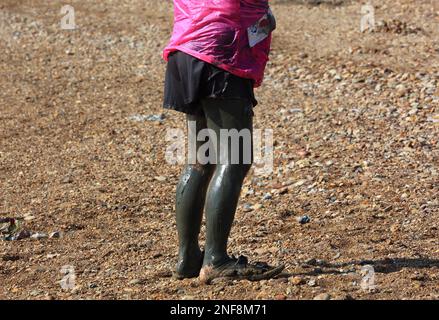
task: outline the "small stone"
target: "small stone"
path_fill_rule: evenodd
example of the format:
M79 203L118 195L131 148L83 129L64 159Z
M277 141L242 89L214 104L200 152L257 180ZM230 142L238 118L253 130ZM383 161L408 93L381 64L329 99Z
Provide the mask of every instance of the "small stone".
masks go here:
M243 210L244 212L248 212L253 211L253 208L251 204L246 203L246 204L243 205Z
M330 160L329 160L325 162L325 165L328 167L333 165L334 163L334 161Z
M316 296L315 296L313 300L330 300L331 298L331 296L327 293L322 293L320 294Z
M292 186L296 187L299 187L305 184L306 182L307 181L303 179L301 180L300 180L293 184L295 185Z
M165 120L166 118L165 114L161 114L145 115L141 115L137 114L129 117L129 121L130 120L137 122L151 121L154 122L161 122Z
M30 292L30 295L33 296L37 296L41 294L43 292L40 290L34 290Z
M262 255L268 253L268 249L264 248L257 248L259 249L255 249L254 252L259 255Z
M316 280L314 279L312 279L308 281L307 284L308 286L313 287L317 286Z
M434 123L439 123L439 114L434 114L436 115L430 116L426 119L428 120L426 121Z
M395 87L395 88L399 97L401 97L405 96L408 92L408 89L402 84L400 84Z
M344 293L340 293L342 294L336 294L333 298L331 295L330 299L337 300L355 300L351 295Z
M308 150L304 149L300 150L297 153L299 157L304 158L310 155L310 152Z
M288 287L286 290L286 294L288 295L292 295L294 293L294 289L292 287Z
M154 179L160 182L164 182L168 179L166 177L162 176L155 176Z
M30 214L26 215L22 218L26 221L30 221L35 219L35 216L34 216Z
M389 206L387 206L384 210L384 212L388 212L392 210L393 208L393 206L391 205Z
M30 238L34 240L39 240L44 239L48 237L48 235L44 233L35 233L31 235Z
M129 284L130 285L139 285L144 283L144 280L140 279L134 279L130 281Z
M270 193L266 193L263 197L263 200L271 200L273 198L271 194Z
M304 216L298 217L297 220L300 224L305 224L309 223L311 219L310 218L309 216L305 215Z
M275 296L275 300L286 300L287 298L285 295L281 294Z
M61 232L57 231L50 233L49 238L54 239L58 239L62 237L62 236Z
M305 281L302 277L298 276L293 276L295 277L290 277L289 279L289 283L291 283L293 285L298 286L296 285L301 285L305 283Z
M65 184L69 184L73 182L73 178L71 176L67 176L63 178L62 183Z

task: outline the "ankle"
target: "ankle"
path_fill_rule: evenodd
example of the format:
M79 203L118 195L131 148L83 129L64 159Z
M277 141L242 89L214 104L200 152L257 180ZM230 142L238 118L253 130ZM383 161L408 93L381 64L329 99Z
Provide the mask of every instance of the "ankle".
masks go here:
M198 245L192 245L194 246L189 246L183 247L179 249L179 260L185 260L193 258L198 258L202 255L202 251L200 249Z
M226 254L228 253L214 254L210 254L206 253L204 257L203 263L203 267L206 266L212 266L216 267L221 265L230 260L230 257Z

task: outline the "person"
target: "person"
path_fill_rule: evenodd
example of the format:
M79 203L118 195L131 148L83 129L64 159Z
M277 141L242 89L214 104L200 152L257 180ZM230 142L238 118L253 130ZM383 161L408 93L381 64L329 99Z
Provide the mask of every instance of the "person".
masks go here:
M277 26L267 0L174 0L174 27L171 39L162 56L167 62L163 104L165 108L186 113L189 133L196 136L203 130L209 129L208 139L213 147L213 154L207 153L208 158L215 161L199 161L198 157L192 162L187 163L180 178L176 192L176 217L179 245L179 253L175 276L179 279L198 277L205 283L219 277L255 280L271 278L282 272L283 266L273 267L261 262L250 264L244 255L237 258L228 255L227 245L243 182L252 164L252 139L233 145L220 139L222 130L252 131L253 108L258 104L252 89L261 85L270 49L271 33ZM200 251L199 236L204 208L206 216L206 232L205 251ZM195 150L196 155L201 150L202 143L197 140ZM232 161L233 152L238 152L239 161ZM249 152L251 153L250 161L244 161Z

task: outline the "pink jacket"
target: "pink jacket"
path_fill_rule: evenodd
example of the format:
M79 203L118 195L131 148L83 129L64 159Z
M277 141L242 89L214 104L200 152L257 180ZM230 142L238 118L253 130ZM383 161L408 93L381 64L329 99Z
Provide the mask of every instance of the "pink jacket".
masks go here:
M247 29L258 21L269 9L268 0L174 0L174 29L170 42L164 51L163 56L166 61L170 53L179 50L206 62L213 64L220 68L240 77L253 79L256 87L261 85L270 49L271 35L250 49Z

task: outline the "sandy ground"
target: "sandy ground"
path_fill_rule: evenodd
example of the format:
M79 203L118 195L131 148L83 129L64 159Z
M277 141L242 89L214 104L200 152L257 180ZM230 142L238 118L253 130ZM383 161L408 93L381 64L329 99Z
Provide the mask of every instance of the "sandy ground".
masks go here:
M165 140L167 128L185 128L183 115L161 109L164 67L160 55L172 30L172 5L170 1L143 0L69 1L75 10L77 29L71 32L60 28L62 2L45 0L24 1L0 0L0 217L24 217L22 228L35 233L61 232L60 239L26 239L0 242L0 299L315 299L439 299L439 149L439 0L382 0L375 6L376 32L360 33L361 1L335 1L317 6L300 1L272 1L278 24L264 86L257 90L256 128L274 130L274 173L264 176L248 175L230 241L230 252L273 263L285 262L287 273L278 279L263 282L223 281L206 287L195 280L176 281L170 277L176 260L177 245L174 216L174 191L181 167L165 163L164 153L169 143ZM366 288L362 285L362 266L374 266L376 288ZM60 284L67 268L76 277L73 290L64 290ZM165 114L164 121L150 121L141 116ZM296 217L306 215L312 220L306 224L299 224Z

